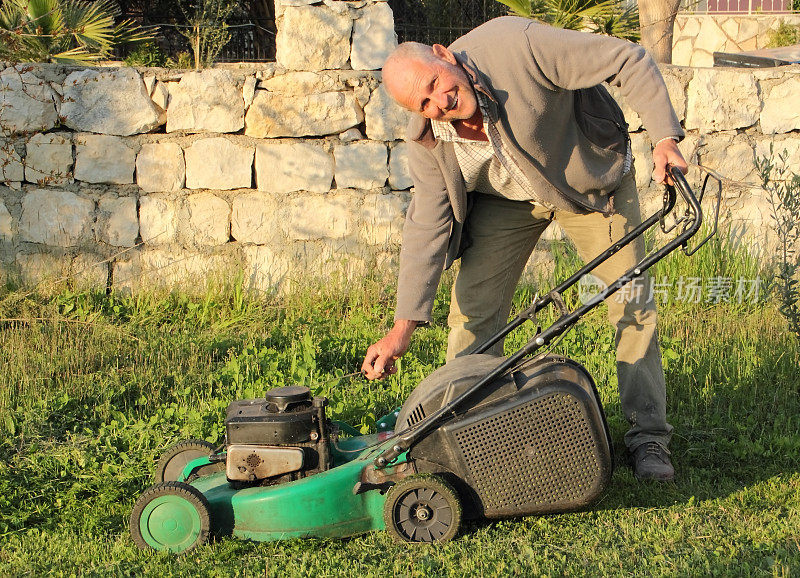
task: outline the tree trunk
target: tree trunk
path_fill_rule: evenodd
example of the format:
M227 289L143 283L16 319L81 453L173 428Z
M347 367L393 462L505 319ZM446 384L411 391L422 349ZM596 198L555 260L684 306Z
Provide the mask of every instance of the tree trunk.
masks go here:
M195 24L194 32L195 34L193 47L195 66L195 70L200 70L201 66L201 54L200 31L200 26Z
M254 24L253 30L254 56L261 59L268 60L274 59L275 55L275 38L277 30L275 25L274 0L252 0L249 4L249 14Z
M680 5L680 0L639 0L639 14L641 34L641 43L656 61L662 63L672 63L672 48L674 21Z

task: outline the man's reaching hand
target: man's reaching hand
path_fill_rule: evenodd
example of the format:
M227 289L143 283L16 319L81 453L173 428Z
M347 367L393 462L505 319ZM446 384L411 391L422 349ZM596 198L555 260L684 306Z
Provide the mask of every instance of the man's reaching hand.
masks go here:
M381 379L398 371L394 363L407 351L410 342L410 338L417 325L417 321L403 320L396 320L395 324L391 330L381 339L368 348L361 370L365 377L370 380Z

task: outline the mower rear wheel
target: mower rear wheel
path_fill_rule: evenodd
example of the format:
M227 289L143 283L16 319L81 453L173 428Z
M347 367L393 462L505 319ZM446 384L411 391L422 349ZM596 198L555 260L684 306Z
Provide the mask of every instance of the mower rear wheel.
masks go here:
M386 529L395 540L410 542L445 542L451 540L459 531L462 514L462 507L457 493L451 485L438 476L429 474L421 474L408 477L397 483L388 491L384 509L384 520Z
M191 439L177 443L166 450L161 456L157 464L155 472L155 479L156 483L171 481L178 481L185 467L189 462L198 458L209 456L215 449L214 445L204 440L198 439ZM201 466L193 475L190 480L200 476L212 474L224 470L226 465L222 462Z
M168 550L175 553L186 552L207 541L211 526L211 519L209 503L203 494L194 487L182 482L169 481L153 486L138 498L132 510L130 521L130 531L135 544L142 549Z

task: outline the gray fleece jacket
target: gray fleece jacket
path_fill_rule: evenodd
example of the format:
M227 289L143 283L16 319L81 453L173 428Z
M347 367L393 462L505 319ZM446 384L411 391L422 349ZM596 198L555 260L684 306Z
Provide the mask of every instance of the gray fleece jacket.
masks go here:
M613 212L613 193L621 181L628 142L627 126L620 109L600 83L606 82L619 88L629 105L639 114L652 142L671 136L684 137L658 68L641 46L611 37L559 29L516 16L493 19L460 38L449 47L472 80L474 87L489 97L500 135L509 145L515 160L540 198L559 209L575 213ZM428 120L415 114L408 126L409 164L415 190L404 224L395 318L429 322L434 297L443 268L449 267L461 252L461 234L467 218L469 201L452 143L435 140Z

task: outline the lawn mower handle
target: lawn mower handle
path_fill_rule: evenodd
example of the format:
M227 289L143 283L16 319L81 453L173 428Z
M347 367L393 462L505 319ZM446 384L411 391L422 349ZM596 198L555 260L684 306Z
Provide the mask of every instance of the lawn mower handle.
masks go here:
M536 319L536 313L548 305L553 304L561 311L561 317L543 331L541 330L521 349L501 362L497 367L449 403L408 429L402 431L394 436L394 444L375 459L373 464L379 469L392 463L395 459L442 422L455 415L455 411L476 392L518 365L523 359L551 342L570 328L584 315L635 278L641 276L647 269L677 248L682 246L688 255L695 252L700 244L689 252L687 242L701 227L703 216L700 204L682 172L677 167L669 166L668 171L674 185L666 185L662 208L639 225L547 294L520 313L505 327L473 350L472 354L485 352L509 333L527 321ZM567 311L561 295L581 278L659 222L663 223L664 218L673 210L676 200L676 188L687 205L685 213L673 227L682 227L680 234L661 248L646 256L609 286L572 312ZM710 239L710 234L701 244ZM701 197L705 189L706 179Z

